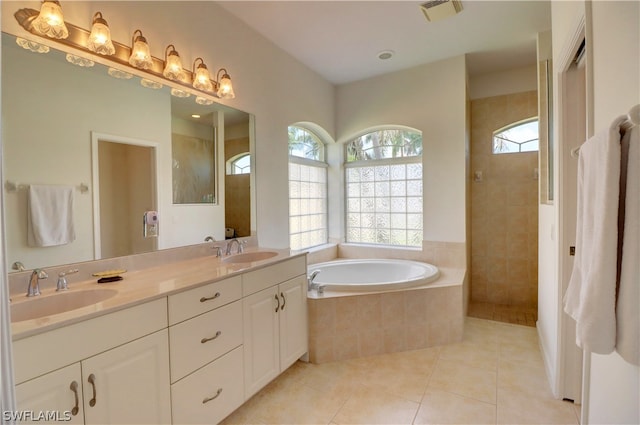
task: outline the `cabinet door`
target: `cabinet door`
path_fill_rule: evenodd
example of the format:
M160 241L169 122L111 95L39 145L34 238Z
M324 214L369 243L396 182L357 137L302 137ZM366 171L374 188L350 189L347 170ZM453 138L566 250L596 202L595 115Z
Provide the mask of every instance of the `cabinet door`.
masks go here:
M167 330L165 329L82 361L82 367L85 419L86 424L144 424L166 424L171 422L170 401L168 341Z
M279 374L280 370L279 353L279 327L278 314L280 310L280 299L278 295L277 287L272 287L247 297L243 301L244 351L245 379L245 399L247 399Z
M17 413L25 415L34 415L31 417L25 416L18 422L25 423L43 423L58 423L62 422L74 424L83 424L82 395L82 384L80 363L76 363L69 366L25 382L16 386ZM48 415L45 420L36 420L40 414Z
M306 276L300 276L279 285L279 295L281 299L280 319L280 364L281 370L285 370L304 354L308 351L307 303Z

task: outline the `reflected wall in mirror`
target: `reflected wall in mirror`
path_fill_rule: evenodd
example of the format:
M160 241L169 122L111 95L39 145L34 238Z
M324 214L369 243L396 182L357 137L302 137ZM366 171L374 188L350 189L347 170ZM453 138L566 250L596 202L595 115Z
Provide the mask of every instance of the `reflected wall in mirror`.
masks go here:
M201 243L208 234L219 240L225 238L225 205L220 197L220 204L172 205L172 137L177 119L188 119L192 113L211 117L205 126L210 135L216 130L222 138L226 127L233 128L238 116L249 127L250 115L216 103L209 106L197 105L192 98L182 99L171 96L167 87L157 90L142 87L138 76L125 81L107 75L107 68L98 64L91 68L82 68L66 62L65 53L53 50L46 54L34 53L23 49L16 44L14 36L2 33L2 127L5 179L22 185L45 184L79 185L92 182L92 132L150 141L157 144L157 209L160 219L160 230L156 246L149 249L162 249ZM96 188L91 183L87 193L76 192L74 208L76 240L70 244L44 248L28 248L26 235L27 191L5 192L7 265L19 260L29 269L98 259L94 253L96 244L94 214L93 192ZM219 157L214 178L224 187L224 160ZM114 232L115 239L131 230L117 228ZM102 256L120 255L119 250ZM225 147L219 145L220 157ZM251 212L250 202L244 206ZM119 208L116 200L112 208ZM135 226L134 232L140 232L140 228Z
M172 133L172 174L173 204L216 203L215 176L215 145L212 128L208 127L210 135L205 135L201 137L182 134Z

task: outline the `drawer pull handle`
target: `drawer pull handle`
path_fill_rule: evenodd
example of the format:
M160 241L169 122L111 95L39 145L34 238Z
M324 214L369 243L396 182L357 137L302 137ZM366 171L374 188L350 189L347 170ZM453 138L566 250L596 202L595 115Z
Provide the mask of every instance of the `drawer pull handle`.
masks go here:
M214 340L219 337L222 333L221 331L217 331L215 335L213 337L207 338L203 338L201 341L203 344L210 341Z
M219 397L223 390L222 388L219 388L214 396L207 398L203 399L202 403L204 404L217 398L218 397Z
M281 311L284 311L286 303L286 300L283 293L281 291L280 296L282 298L282 302Z
M280 301L278 297L277 292L275 295L275 299L277 303L277 305L275 310L276 314L279 310L280 308Z
M95 406L96 402L96 391L95 376L94 374L90 374L88 378L88 382L92 385L93 395L92 399L88 402L91 407Z
M201 297L200 300L201 303L204 302L215 299L221 296L220 292L216 292L212 297Z
M78 384L74 379L70 385L70 389L74 394L75 402L75 406L72 408L71 413L74 417L75 416L79 413L79 405L78 388Z

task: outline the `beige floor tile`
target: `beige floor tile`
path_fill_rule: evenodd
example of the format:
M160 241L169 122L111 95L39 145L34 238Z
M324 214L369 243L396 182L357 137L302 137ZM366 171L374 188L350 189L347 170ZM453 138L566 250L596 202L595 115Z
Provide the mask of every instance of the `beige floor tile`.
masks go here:
M492 404L482 402L477 400L446 392L437 390L427 390L413 424L496 424L496 406Z
M377 387L363 387L358 391L354 392L347 402L345 403L335 416L332 421L337 424L411 424L419 407L418 403L401 398L382 391Z
M480 342L480 343L463 342L458 344L452 344L442 347L440 358L455 361L462 365L493 371L497 370L498 350L496 346Z
M497 383L496 372L462 365L458 364L457 362L444 359L440 359L433 373L429 383L428 388L434 390L438 389L489 403L496 404L496 389Z
M578 423L572 403L562 401L551 398L546 398L532 397L531 395L510 389L498 388L497 421L498 424L566 424L577 425Z
M555 400L551 395L537 341L536 328L466 317L463 343L438 347L318 364L298 362L249 400L225 420L224 424L358 424L395 424L462 423L469 424L511 423L579 424L580 406Z
M553 398L543 365L537 365L529 363L502 361L499 362L498 373L498 388L517 390L517 391L537 397Z

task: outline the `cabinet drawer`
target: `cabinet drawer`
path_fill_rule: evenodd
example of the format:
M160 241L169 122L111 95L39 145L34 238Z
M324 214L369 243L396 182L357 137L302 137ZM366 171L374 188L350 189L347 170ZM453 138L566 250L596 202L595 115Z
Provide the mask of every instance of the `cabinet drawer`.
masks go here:
M236 347L242 344L242 304L240 300L233 303L178 324L169 328L171 373L171 382L175 382L196 369L210 362Z
M263 268L245 273L242 277L242 295L247 296L265 289L269 287L293 278L299 275L306 274L306 256L303 255Z
M173 424L211 424L218 423L242 404L244 400L243 391L243 365L242 347L238 347L220 358L171 386Z
M169 324L172 325L240 299L242 295L241 277L238 276L216 282L176 294L168 297L168 304Z

